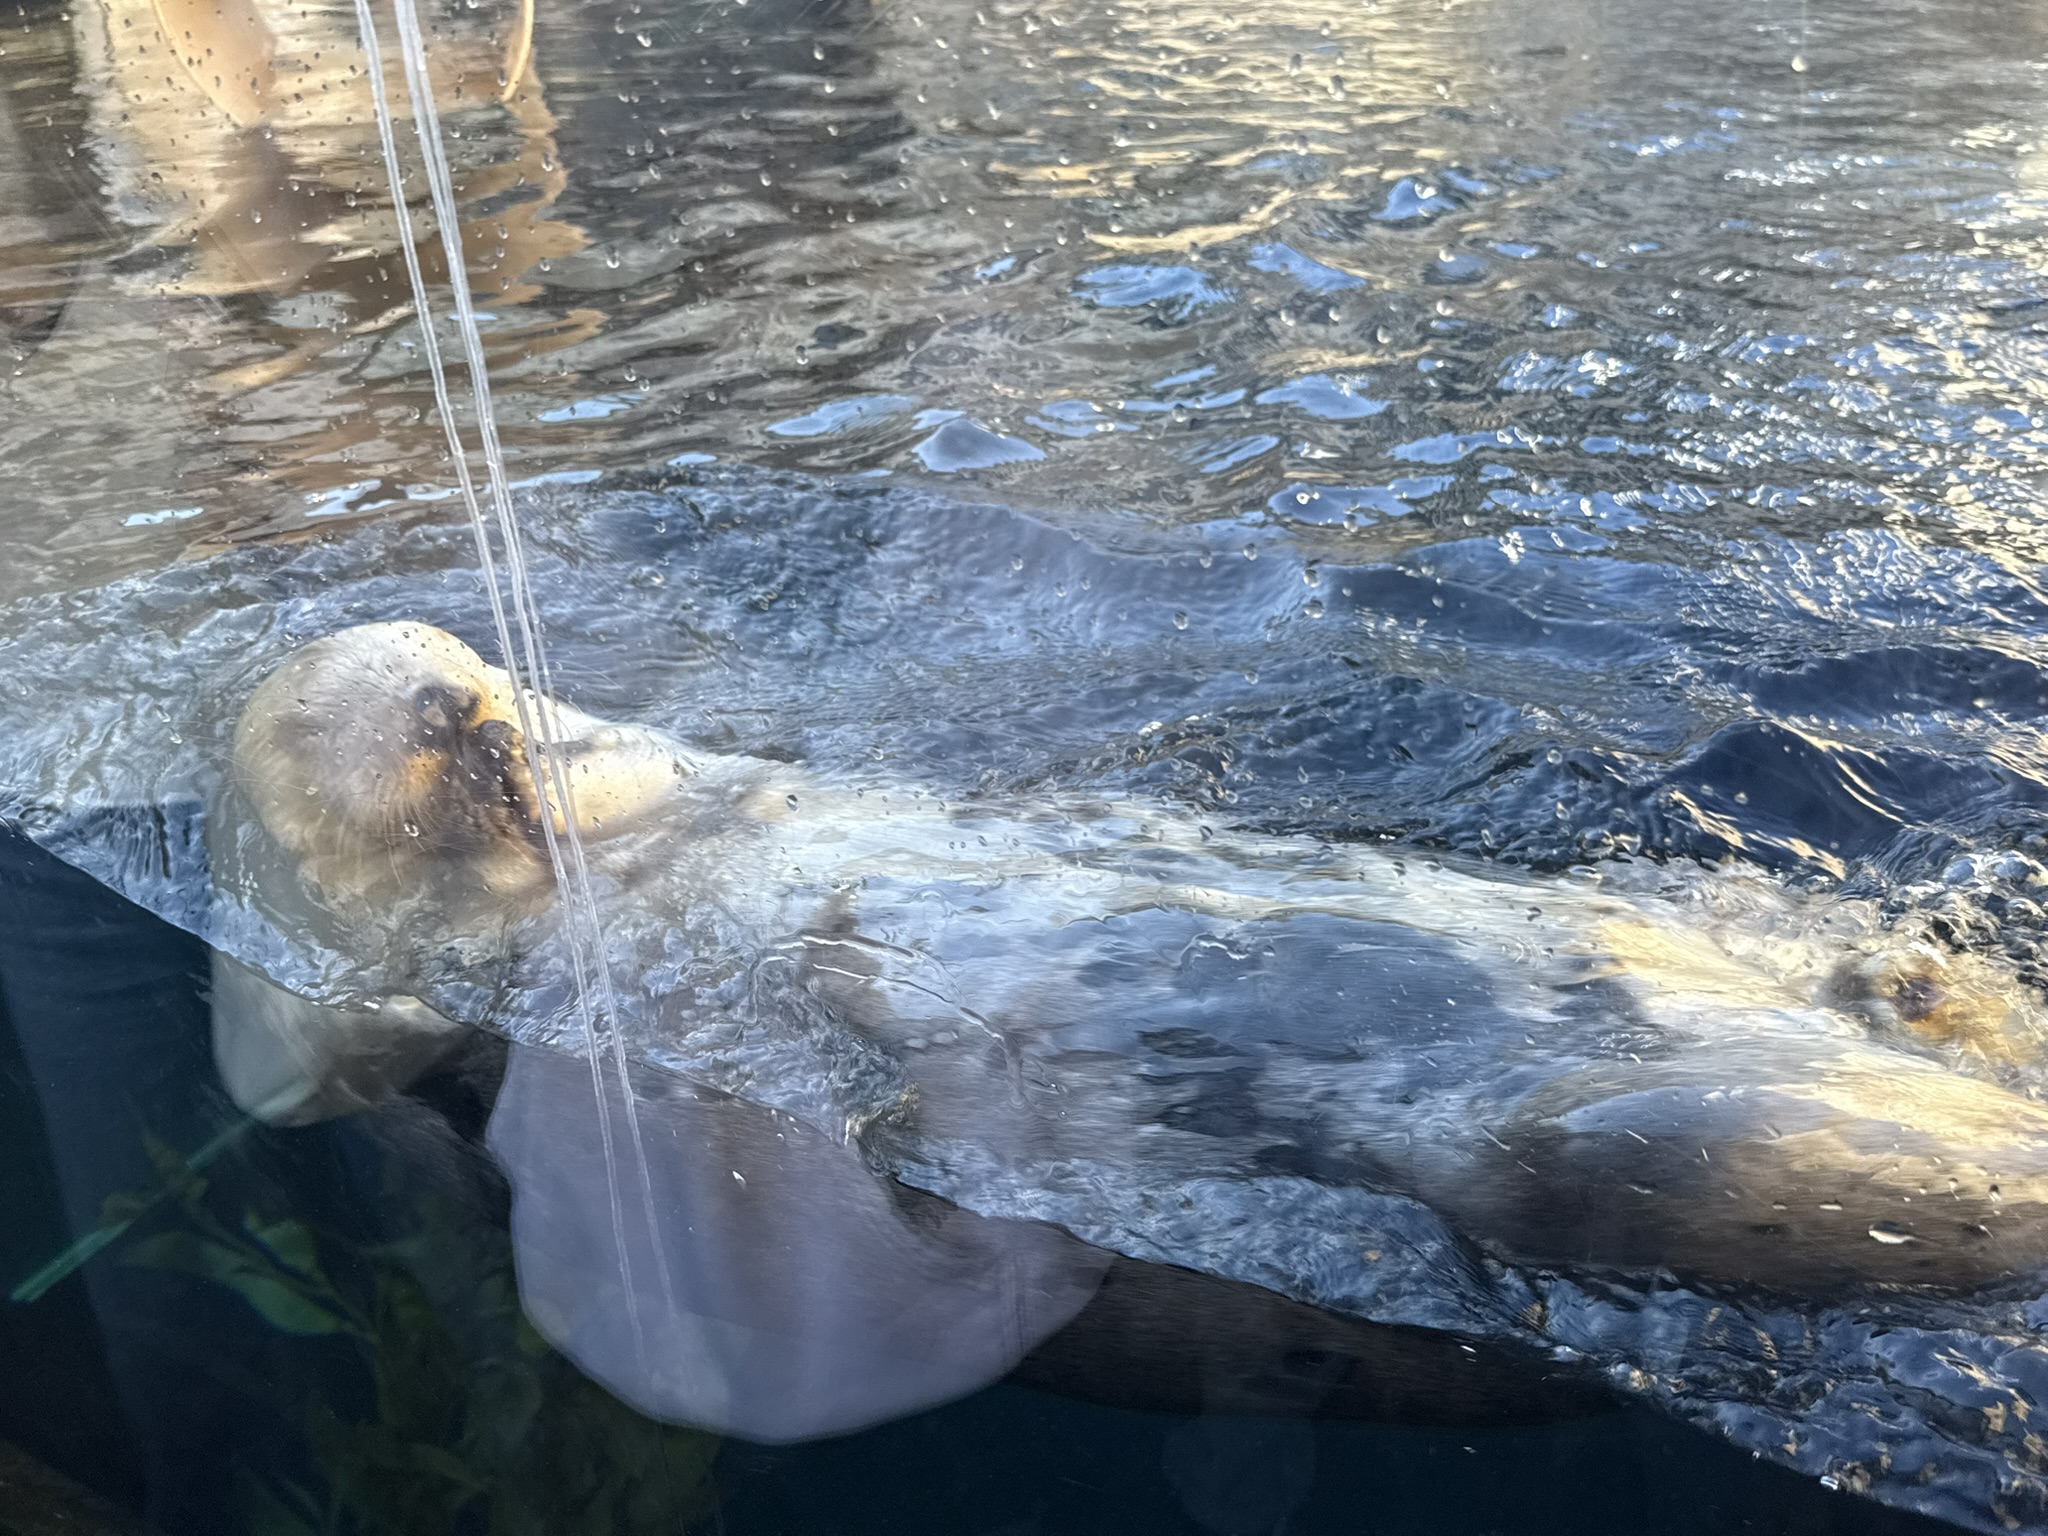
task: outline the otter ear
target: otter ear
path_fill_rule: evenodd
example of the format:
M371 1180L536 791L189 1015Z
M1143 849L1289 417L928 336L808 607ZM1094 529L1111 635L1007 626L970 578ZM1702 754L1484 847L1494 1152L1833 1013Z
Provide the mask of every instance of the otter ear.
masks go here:
M513 1238L522 1302L538 1330L592 1376L641 1412L759 1441L784 1442L840 1434L957 1398L996 1380L1079 1311L1097 1287L1109 1258L1053 1227L981 1218L876 1176L853 1150L761 1107L696 1092L678 1080L645 1069L634 1076L640 1149L627 1138L621 1085L605 1082L617 1167L606 1167L589 1064L544 1048L515 1046L488 1137L511 1182ZM624 1263L611 1217L616 1208L624 1219Z

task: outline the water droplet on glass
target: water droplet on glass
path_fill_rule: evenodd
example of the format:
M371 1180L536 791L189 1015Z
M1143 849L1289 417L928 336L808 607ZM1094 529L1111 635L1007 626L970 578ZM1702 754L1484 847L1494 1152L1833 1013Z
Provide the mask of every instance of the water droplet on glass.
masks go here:
M1807 62L1802 54L1795 54L1790 61L1790 67L1794 73L1804 73L1807 69Z
M407 836L415 838L421 836L421 829L417 823L408 820L402 826Z
M1317 619L1323 616L1326 608L1320 599L1311 599L1304 607L1303 611L1305 616L1312 619Z
M1184 630L1188 627L1189 617L1185 611L1176 611L1172 617L1172 623L1176 630Z

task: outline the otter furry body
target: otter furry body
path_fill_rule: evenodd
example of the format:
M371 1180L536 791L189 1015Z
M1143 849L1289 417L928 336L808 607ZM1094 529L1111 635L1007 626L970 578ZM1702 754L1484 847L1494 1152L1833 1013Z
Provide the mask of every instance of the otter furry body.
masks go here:
M2040 1059L2040 1012L2004 971L1885 930L1866 907L1802 898L1752 876L1703 877L1635 893L1584 878L1544 881L1371 849L1218 833L1163 807L1136 804L964 804L818 784L787 764L685 752L662 736L533 701L555 720L618 960L673 977L634 1027L636 1052L675 1059L683 1042L730 1067L725 1085L859 1134L871 1158L950 1198L971 1198L966 1168L995 1161L1020 1185L1105 1156L1162 1184L1270 1171L1419 1199L1485 1252L1514 1263L1647 1270L1820 1297L1871 1284L1980 1288L2048 1256L2048 1111L2023 1091ZM551 907L531 771L503 674L426 625L378 625L316 641L261 685L236 734L236 782L325 915L431 987L432 953L457 938L516 950ZM773 1008L742 1025L715 1016L738 977L748 998L780 997L838 1044L844 1081L809 1100L762 1064Z

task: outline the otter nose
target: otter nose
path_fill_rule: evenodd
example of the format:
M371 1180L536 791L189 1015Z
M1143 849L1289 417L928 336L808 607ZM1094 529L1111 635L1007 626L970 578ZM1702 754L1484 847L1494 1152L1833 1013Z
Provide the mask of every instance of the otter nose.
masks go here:
M486 719L474 729L473 735L478 746L495 760L503 761L511 759L516 754L517 731L509 722L499 719Z

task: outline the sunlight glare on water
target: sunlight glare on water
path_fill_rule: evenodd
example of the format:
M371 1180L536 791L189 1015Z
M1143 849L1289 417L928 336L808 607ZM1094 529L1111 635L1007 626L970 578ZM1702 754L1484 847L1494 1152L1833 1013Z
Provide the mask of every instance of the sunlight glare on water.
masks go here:
M1908 523L1948 538L2030 548L2042 82L2008 10L1901 4L1855 19L1788 5L1646 9L1623 3L1083 7L846 2L685 5L636 20L628 6L542 5L526 50L511 8L450 11L433 39L448 68L450 144L514 474L712 455L829 472L966 473L1044 508L1134 511L1167 524L1227 518L1293 525L1350 553L1389 553L1466 529L1687 560L1727 535ZM65 584L214 543L401 504L446 483L364 118L332 111L347 82L315 75L325 112L297 102L235 121L189 86L143 94L120 46L49 15L6 60L47 92L68 69L77 91L12 128L34 151L11 172L39 263L23 297L5 449L19 465L11 582ZM62 202L54 164L90 167L98 225ZM309 21L270 68L346 44ZM206 113L204 132L175 134L176 111ZM149 17L113 6L110 37ZM69 296L55 326L42 322L53 286Z

